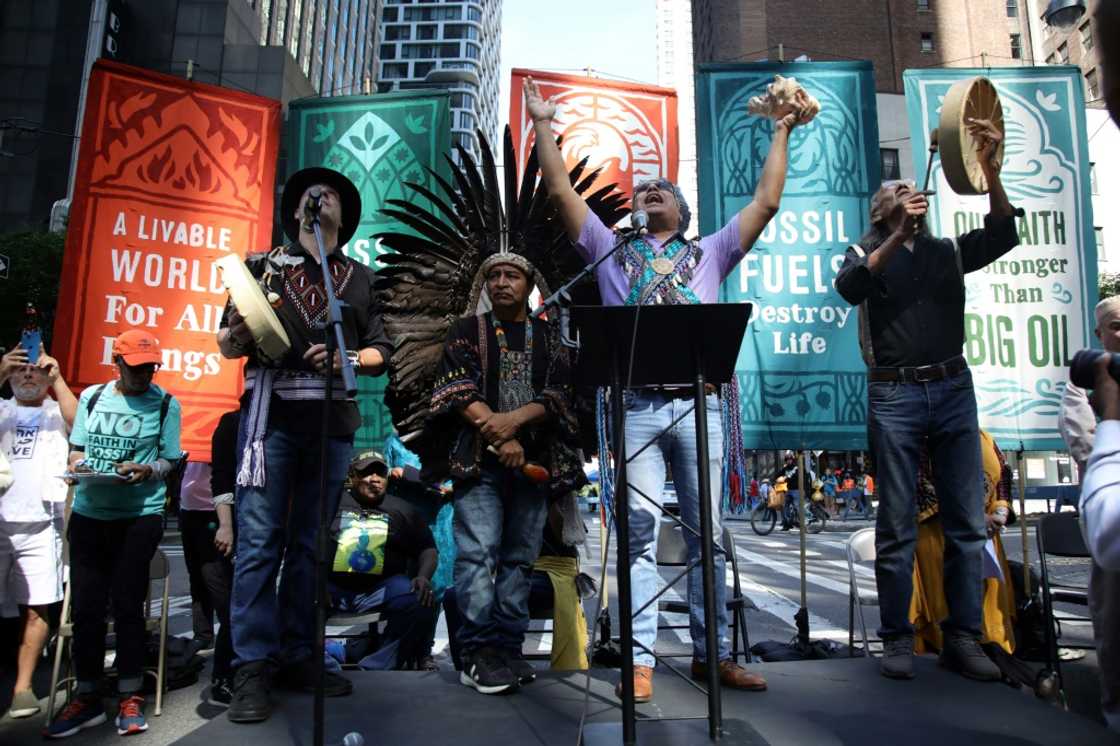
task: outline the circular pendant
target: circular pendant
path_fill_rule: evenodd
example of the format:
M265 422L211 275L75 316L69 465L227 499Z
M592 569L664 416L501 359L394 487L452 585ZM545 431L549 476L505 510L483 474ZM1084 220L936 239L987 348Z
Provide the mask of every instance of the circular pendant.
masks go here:
M671 260L662 257L654 259L650 264L653 271L660 275L669 275L674 271L675 265Z

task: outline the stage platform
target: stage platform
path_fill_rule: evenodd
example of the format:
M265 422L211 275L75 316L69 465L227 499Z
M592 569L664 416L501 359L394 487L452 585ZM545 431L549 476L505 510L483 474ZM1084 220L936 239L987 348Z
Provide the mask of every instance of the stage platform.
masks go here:
M878 674L875 661L848 659L759 665L769 682L767 693L724 691L724 717L734 734L723 742L755 746L890 744L953 746L1094 745L1120 744L1120 739L1096 722L1060 710L1002 684L975 683L939 669L932 658L917 659L918 678L912 681L889 681ZM459 684L457 672L349 672L356 688L353 696L327 700L327 744L338 745L349 731L361 733L367 746L536 746L574 746L584 701L582 673L555 674L543 670L536 681L512 695L487 697ZM233 725L222 715L173 742L185 746L310 745L312 697L283 695L272 719L260 725ZM671 673L657 669L654 702L637 707L642 716L704 715L705 698ZM638 744L685 746L707 743L706 720L673 725L638 722ZM612 691L618 672L596 668L592 673L588 723L618 723L620 710Z

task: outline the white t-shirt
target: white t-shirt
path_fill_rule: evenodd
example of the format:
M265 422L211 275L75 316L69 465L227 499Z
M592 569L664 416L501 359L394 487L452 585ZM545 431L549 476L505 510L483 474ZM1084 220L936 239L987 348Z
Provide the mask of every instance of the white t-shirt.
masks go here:
M7 522L40 522L50 520L61 514L64 508L67 487L60 477L65 470L68 449L67 440L67 429L57 403L48 398L38 407L21 406L13 400L0 400L0 445L12 469L13 483L0 499L0 520Z

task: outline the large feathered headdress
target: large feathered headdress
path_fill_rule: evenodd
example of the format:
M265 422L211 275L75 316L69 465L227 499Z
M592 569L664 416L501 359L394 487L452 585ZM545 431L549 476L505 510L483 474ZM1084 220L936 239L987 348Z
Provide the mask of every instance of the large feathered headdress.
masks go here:
M404 185L417 196L431 203L431 209L402 200L389 200L382 212L415 230L419 236L397 232L384 232L378 236L387 252L378 258L386 266L378 271L377 292L386 331L394 345L385 400L402 439L421 430L429 413L430 399L449 328L457 317L476 314L484 281L483 264L493 264L495 254L505 254L515 264L527 263L537 287L545 297L577 273L583 264L567 238L562 220L544 188L537 183L538 161L535 147L531 150L520 184L510 129L506 126L504 140L504 207L499 190L498 171L488 142L479 131L483 163L477 165L465 149L457 145L461 166L449 158L452 182L429 169L441 195L413 182ZM569 172L571 184L606 225L614 225L626 212L626 197L612 185L588 193L598 173L586 171L586 158Z

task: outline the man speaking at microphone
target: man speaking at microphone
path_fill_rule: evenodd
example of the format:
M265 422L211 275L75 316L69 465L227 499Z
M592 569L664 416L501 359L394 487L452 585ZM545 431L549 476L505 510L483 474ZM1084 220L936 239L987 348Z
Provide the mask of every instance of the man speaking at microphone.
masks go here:
M717 302L719 286L751 248L778 208L786 177L789 134L796 125L810 118L801 102L775 122L773 140L753 199L723 229L709 236L691 240L684 238L692 215L678 187L665 179L644 182L634 188L632 224L636 227L616 253L597 267L597 278L604 305L689 304ZM632 607L643 610L634 618L634 689L636 702L648 702L653 696L652 680L658 611L655 603L643 609L658 590L656 558L660 511L638 493L661 505L667 462L671 466L683 522L699 529L699 490L694 417L686 416L648 448L638 451L692 406L692 388L627 391L626 451L638 454L628 465ZM614 248L617 236L590 210L571 185L564 160L550 128L557 104L542 99L537 84L530 78L525 81L526 108L533 121L542 176L570 237L586 261L598 260ZM688 576L688 597L693 648L692 677L706 679L705 624L711 622L719 628L719 677L724 687L765 690L766 680L732 662L725 632L728 625L724 582L716 582L716 620L705 620L701 566L697 564ZM709 429L711 485L721 485L723 440L720 417L710 417ZM721 496L717 488L712 494L713 536L720 536ZM690 561L698 560L701 549L698 537L684 530ZM724 556L715 554L715 578L725 578ZM708 410L719 410L718 397L711 393L707 400Z
M362 212L358 189L342 174L327 168L307 168L289 177L281 197L281 220L290 243L246 260L291 342L291 348L278 363L259 354L247 322L230 304L218 336L219 349L226 358L247 358L238 443L238 468L236 490L237 541L231 616L235 660L234 695L227 717L233 722L258 722L272 714L269 693L274 673L280 685L299 691L314 691L315 680L313 663L316 538L319 524L320 442L325 376L331 375L334 388L328 428L327 515L335 516L350 460L353 438L361 420L355 399L348 399L341 378L341 353L348 356L359 374L380 375L392 351L374 299L374 271L342 254L341 248L355 233ZM328 308L320 257L312 223L316 207L336 297L345 304L342 317L346 348L328 362L323 328ZM338 674L326 674L326 696L349 694L351 683ZM276 578L283 563L278 592Z

